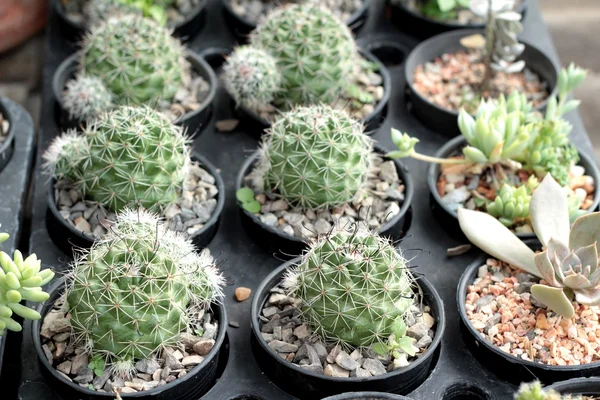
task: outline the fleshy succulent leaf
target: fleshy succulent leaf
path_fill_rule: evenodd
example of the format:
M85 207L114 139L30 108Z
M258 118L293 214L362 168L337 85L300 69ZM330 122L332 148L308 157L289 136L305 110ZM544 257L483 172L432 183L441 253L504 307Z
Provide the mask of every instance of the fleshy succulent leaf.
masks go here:
M569 212L567 198L564 191L558 183L548 173L543 180L534 192L530 201L530 217L533 228L537 236L543 245L547 245L550 238L554 238L559 241L567 244L569 237Z
M586 289L575 291L575 300L580 304L588 306L596 306L600 304L600 288L596 287L596 288L586 290Z
M547 281L551 285L555 287L562 287L563 285L556 278L553 265L551 261L548 256L548 250L534 255L534 260L537 267L541 274L541 277Z
M536 284L531 287L531 293L535 298L535 299L544 304L553 311L565 318L570 319L575 315L574 307L562 288L557 288L539 284Z
M572 227L568 238L569 248L575 250L594 244L597 246L600 239L600 212L594 212L577 218Z

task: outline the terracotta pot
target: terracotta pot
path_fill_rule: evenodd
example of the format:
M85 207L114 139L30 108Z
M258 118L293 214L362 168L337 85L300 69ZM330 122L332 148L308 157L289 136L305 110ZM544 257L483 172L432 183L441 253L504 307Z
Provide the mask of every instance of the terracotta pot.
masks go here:
M20 44L41 30L45 25L47 17L47 0L2 0L0 3L0 52L3 52Z

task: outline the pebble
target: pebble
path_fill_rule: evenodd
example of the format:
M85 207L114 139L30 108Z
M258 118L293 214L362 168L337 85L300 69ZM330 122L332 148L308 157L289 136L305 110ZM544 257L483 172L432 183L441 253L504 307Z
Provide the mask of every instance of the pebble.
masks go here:
M250 297L251 293L251 289L244 287L239 287L235 289L235 296L237 301L240 302L247 300Z
M386 369L382 363L379 360L368 358L366 359L365 359L362 365L362 368L369 372L370 375L375 376L382 375L386 373ZM424 347L426 346L421 346Z
M328 364L324 369L324 375L334 377L349 377L350 373L349 371L335 364Z
M138 371L144 373L152 375L160 366L158 362L156 360L152 359L146 359L136 362L135 367Z
M344 351L342 351L336 356L335 361L335 363L346 370L350 371L354 370L359 367L360 367L360 364L353 359L349 354Z
M205 358L199 355L192 355L190 356L184 357L181 362L184 367L189 366L197 365L201 363L204 359Z
M211 351L215 344L215 340L211 339L202 339L196 343L193 347L193 348L196 353L197 354L201 356L205 356Z

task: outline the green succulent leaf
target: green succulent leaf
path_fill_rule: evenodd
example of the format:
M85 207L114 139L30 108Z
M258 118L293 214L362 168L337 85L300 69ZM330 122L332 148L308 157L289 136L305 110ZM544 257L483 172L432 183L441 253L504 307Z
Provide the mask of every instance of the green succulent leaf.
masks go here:
M371 347L378 355L382 355L382 356L388 353L389 353L390 349L389 348L386 344L382 343L376 343L371 346Z
M243 203L252 201L255 199L255 195L253 190L247 187L242 187L236 191L236 196L237 200Z
M261 209L261 204L257 201L249 201L242 204L242 207L247 211L254 214L259 213Z

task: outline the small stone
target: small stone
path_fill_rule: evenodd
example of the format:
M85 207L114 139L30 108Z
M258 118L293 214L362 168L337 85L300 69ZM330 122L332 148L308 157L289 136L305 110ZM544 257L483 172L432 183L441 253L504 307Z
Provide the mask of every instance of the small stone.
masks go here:
M300 365L300 367L306 370L322 374L324 371L322 366L320 363L316 363L314 364Z
M284 225L282 228L282 231L288 235L290 236L294 236L294 230L292 226L288 225Z
M187 366L192 366L200 364L204 359L205 358L199 355L189 355L191 356L184 357L181 362L184 367Z
M281 199L271 202L269 211L275 212L276 211L282 211L287 210L289 206L287 202L285 200Z
M429 328L426 323L420 322L418 323L413 325L407 329L406 334L410 337L415 338L413 339L419 340L424 336L428 335Z
M371 373L364 369L359 367L359 368L356 369L350 372L350 377L367 378L372 376Z
M419 348L420 349L424 348L428 346L432 343L432 339L429 335L425 335L427 336L424 336L415 343L415 347Z
M406 354L401 353L403 354L398 354L401 356L399 357L394 359L392 364L391 365L392 370L395 370L409 365Z
M265 317L268 318L278 313L279 309L277 307L273 306L272 307L268 307L263 309L262 312Z
M161 376L164 369L160 368L156 370L152 376L152 380L156 381L160 381L161 380Z
M52 340L55 342L65 342L71 335L71 333L69 332L64 332L53 336Z
M186 332L182 332L180 335L180 340L181 342L184 346L186 350L192 350L195 344L202 339L199 337Z
M235 328L239 328L239 323L236 321L229 321L229 326Z
M77 376L72 380L75 382L85 384L91 383L93 381L94 375L92 371L86 366L85 368L82 368L77 371Z
M360 365L360 364L350 357L350 355L344 351L340 351L336 357L335 359L335 363L341 367L348 371L351 371L361 366Z
M251 293L251 289L244 287L237 287L235 290L235 294L237 302L241 302L246 300L250 297Z
M166 384L167 383L169 383L175 381L177 378L175 376L171 375L169 376L165 379Z
M397 172L396 165L392 159L381 164L380 169L380 174L381 179L385 181L391 185L398 182L399 178Z
M42 347L43 351L47 358L49 363L52 364L53 364L53 355L50 349L47 344L44 344Z
M266 213L268 214L261 215L260 218L261 222L266 225L269 226L273 227L277 225L278 219L276 215L272 213Z
M97 376L93 379L92 384L94 388L94 389L99 390L103 388L105 386L109 379L110 375L108 372L104 372L101 376Z
M307 325L303 324L295 328L293 332L296 337L301 340L306 338L310 335L310 331Z
M362 368L363 368L368 371L371 375L375 376L382 375L386 373L386 369L383 364L379 361L375 359L368 358L363 360Z
M235 119L228 119L224 120L220 120L215 122L215 126L218 132L223 132L225 133L233 131L238 125L239 124L239 120Z
M181 369L182 367L181 363L179 361L174 355L174 354L170 353L166 350L164 353L164 367L162 368L168 368L173 370L176 369Z
M65 342L60 342L56 343L56 350L55 348L54 356L57 358L61 357L65 352L67 346Z
M341 347L339 345L335 345L331 350L327 356L326 358L327 362L331 364L335 363L335 360L337 356L340 352L341 351Z
M430 330L435 324L435 319L428 313L424 313L421 318L421 320Z
M350 372L347 370L342 368L336 364L328 364L324 369L324 375L334 377L349 377Z
M395 202L391 202L385 212L385 220L388 221L395 217L395 216L399 214L400 210L399 204Z
M290 353L295 352L297 351L299 347L298 346L294 344L288 343L278 340L274 340L270 342L267 345L275 351L279 353Z
M138 371L143 373L152 375L160 366L158 362L154 359L144 359L135 363L135 367Z
M124 386L126 387L123 387L117 392L122 393L129 394L133 393L137 393L138 391L135 389L130 387Z
M86 221L83 217L79 217L75 219L75 228L80 231L86 233L91 233L91 226L87 220Z
M488 269L487 265L484 265L478 268L478 278L483 278L487 275Z
M163 380L167 380L167 379L171 372L171 369L169 367L165 367L162 371L160 375L160 379Z
M209 220L212 214L216 207L217 202L216 199L210 199L201 203L197 203L193 205L193 211L198 218L194 220L194 224L200 223L204 223Z
M276 340L282 340L282 327L280 326L275 326L273 329L273 339Z
M205 356L211 351L215 344L215 341L212 339L202 339L196 343L193 347L193 348L196 353L197 354L201 356Z
M202 336L202 338L214 339L216 337L217 329L218 328L217 324L213 324L206 322L205 322L203 326L204 332Z
M327 359L328 353L325 347L321 342L318 341L313 344L313 346L317 353L320 361L322 363Z
M71 371L72 362L67 360L67 361L64 362L60 364L56 367L57 370L67 375L68 375L72 372Z
M78 373L79 370L85 367L86 369L89 362L89 357L87 353L83 353L76 356L72 359L72 364L71 371L73 371L73 373Z

